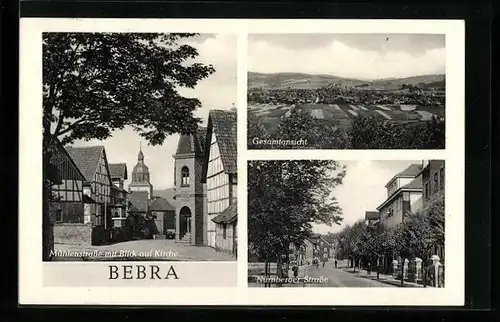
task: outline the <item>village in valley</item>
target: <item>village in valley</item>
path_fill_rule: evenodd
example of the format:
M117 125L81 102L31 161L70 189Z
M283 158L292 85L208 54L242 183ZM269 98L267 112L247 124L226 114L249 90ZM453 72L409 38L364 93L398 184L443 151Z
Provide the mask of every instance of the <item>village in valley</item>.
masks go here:
M249 189L251 194L276 193L281 189L289 189L292 182L312 196L293 201L287 198L262 205L249 204L249 252L248 283L252 287L444 287L444 213L445 165L444 160L399 161L391 165L391 161L353 162L308 160L304 161L282 161L278 164L253 163L249 167ZM259 176L271 175L274 166L282 172L269 179L274 180L267 192L254 187ZM289 174L289 169L316 169L316 174L304 181ZM325 190L328 185L333 196L330 207L324 204L325 198L314 199L315 192ZM366 179L364 172L380 171L378 178L379 186L375 186ZM360 202L360 193L376 190L377 194L372 201ZM334 233L327 230L332 224L342 228ZM273 212L274 220L269 220L264 212ZM306 186L315 176L316 185ZM320 233L318 223L327 228ZM342 224L351 216L350 224ZM288 190L291 195L299 192ZM317 171L321 167L329 169ZM325 180L334 184L324 184ZM254 232L259 227L263 230Z

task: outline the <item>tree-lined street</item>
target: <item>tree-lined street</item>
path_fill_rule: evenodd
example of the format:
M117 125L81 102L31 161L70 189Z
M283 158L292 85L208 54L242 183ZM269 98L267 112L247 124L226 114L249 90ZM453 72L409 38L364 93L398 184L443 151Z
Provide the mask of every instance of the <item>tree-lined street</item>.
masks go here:
M310 278L324 279L324 280L328 279L328 283L305 283L305 287L390 287L392 286L378 281L356 276L355 274L346 271L341 267L335 268L332 262L328 262L323 268L321 264L319 267L313 266L308 267L305 274Z

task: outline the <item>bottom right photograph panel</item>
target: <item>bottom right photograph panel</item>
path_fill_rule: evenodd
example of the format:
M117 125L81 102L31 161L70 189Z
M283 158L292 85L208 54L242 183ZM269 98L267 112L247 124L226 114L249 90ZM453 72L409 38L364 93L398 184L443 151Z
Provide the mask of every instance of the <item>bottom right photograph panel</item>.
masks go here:
M255 160L248 163L248 287L374 287L445 287L445 160Z

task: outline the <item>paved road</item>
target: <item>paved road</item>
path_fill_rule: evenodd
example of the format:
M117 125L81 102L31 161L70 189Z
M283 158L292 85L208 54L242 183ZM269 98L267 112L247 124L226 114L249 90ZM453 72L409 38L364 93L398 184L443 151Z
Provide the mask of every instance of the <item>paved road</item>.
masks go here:
M86 257L90 260L147 260L151 261L158 260L183 261L233 261L237 260L229 254L215 251L213 248L206 246L193 246L188 244L178 243L172 240L133 240L109 245L95 246L72 245L58 244L55 245L56 255L56 259L61 261L68 260L73 261L82 259L77 257ZM86 255L79 255L82 251ZM59 255L58 251L64 253Z
M335 268L331 262L325 264L323 268L321 263L318 268L314 266L311 266L307 268L305 275L310 278L317 279L322 279L327 282L321 283L306 283L306 287L392 287L390 285L360 277L356 277L353 273L346 272L341 268Z

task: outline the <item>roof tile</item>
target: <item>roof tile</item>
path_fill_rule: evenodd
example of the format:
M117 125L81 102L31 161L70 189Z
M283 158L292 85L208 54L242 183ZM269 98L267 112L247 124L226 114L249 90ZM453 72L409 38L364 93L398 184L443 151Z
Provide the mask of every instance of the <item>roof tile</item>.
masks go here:
M225 173L229 174L233 174L237 173L237 113L233 110L211 110L209 113L209 119L212 124L214 133L215 133Z
M97 168L98 163L102 153L104 146L92 146L90 147L66 147L66 150L80 170L85 177L86 181L92 181Z

